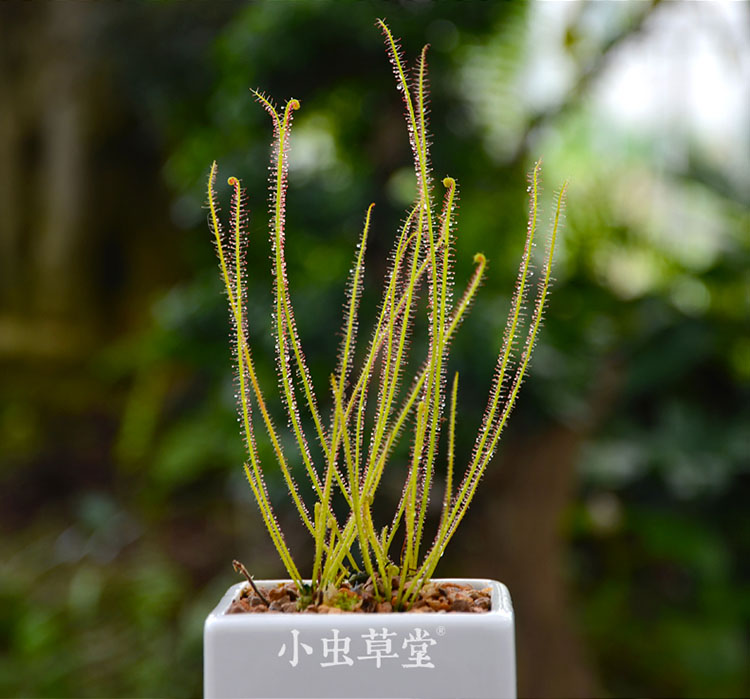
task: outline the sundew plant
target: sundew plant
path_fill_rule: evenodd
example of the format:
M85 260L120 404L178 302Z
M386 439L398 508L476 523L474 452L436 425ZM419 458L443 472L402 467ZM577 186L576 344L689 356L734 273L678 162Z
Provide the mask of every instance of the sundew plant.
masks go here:
M208 184L209 222L214 238L231 317L240 420L249 458L243 467L264 522L288 574L299 589L301 604L316 602L351 576L372 580L377 600L391 600L396 610L409 609L430 577L472 502L517 399L542 320L550 283L551 264L566 186L558 194L549 237L536 284L532 283L532 253L537 235L537 203L540 169L538 162L530 176L530 213L517 281L486 408L468 463L460 471L456 466L455 431L459 374L449 377L447 366L450 346L479 289L488 265L483 253L474 256L475 268L461 295L454 294L453 256L458 196L456 180L445 176L441 203L431 174L427 112L427 47L423 49L413 71L407 71L398 43L385 23L378 20L403 100L417 183L415 199L398 232L391 254L376 320L361 361L354 365L358 331L358 312L373 205L369 206L349 278L338 361L326 385L331 407L325 418L305 359L290 296L285 259L285 213L292 118L301 103L292 98L279 110L262 92L253 92L272 119L274 134L271 160L270 236L272 252L273 292L272 318L280 392L296 445L295 454L287 454L262 390L249 343L244 257L247 242L245 196L237 177L228 178L233 194L228 231L222 229L216 193L217 164L212 164ZM262 426L291 497L315 548L310 577L301 575L272 508L259 455L257 430ZM391 521L380 528L373 520L373 505L382 482L394 469L406 474L401 498ZM423 307L417 302L427 290L427 352L413 376L406 373L411 334ZM431 543L426 537L425 527L429 498L436 485L442 485L442 513ZM408 468L391 462L398 443L409 439ZM343 495L346 513L337 517L332 500ZM322 458L313 456L309 440L317 440ZM525 314L529 295L536 295L530 313ZM441 434L447 408L447 435ZM311 419L300 418L303 408ZM303 489L300 479L310 480Z

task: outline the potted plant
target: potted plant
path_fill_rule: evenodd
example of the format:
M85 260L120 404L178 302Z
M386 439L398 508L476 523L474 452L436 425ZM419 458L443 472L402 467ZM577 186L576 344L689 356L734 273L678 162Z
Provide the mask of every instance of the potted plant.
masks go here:
M230 309L240 422L249 455L244 470L268 532L288 575L288 581L254 581L240 563L234 565L248 580L231 587L205 623L205 695L215 697L515 697L514 615L507 589L496 581L432 579L440 558L465 515L494 452L518 394L542 320L565 187L560 190L531 314L522 334L523 309L531 292L532 247L537 236L538 162L530 178L530 216L514 294L486 410L468 465L460 476L454 469L458 374L448 384L447 363L449 347L476 294L488 261L480 252L474 257L475 271L454 302L452 264L458 184L452 177L443 178L442 204L437 204L429 163L425 46L410 81L396 41L385 23L379 20L404 104L417 181L416 199L397 235L375 325L358 371L354 367L358 307L373 206L369 207L351 271L337 368L330 377L331 417L326 423L302 350L286 275L284 214L291 125L299 101L292 99L279 111L263 93L254 94L272 118L274 130L271 176L271 238L274 287L273 327L276 343L276 371L301 467L293 468L260 386L248 338L243 258L246 242L243 192L237 177L227 180L234 191L228 232L222 231L215 189L217 165L212 166L208 183L209 217ZM268 438L291 500L311 538L314 554L310 576L301 575L275 516L267 491L257 445L259 426ZM405 470L403 493L391 523L379 528L373 520L373 503L387 470ZM411 378L406 376L409 341L418 313L418 290L427 289L428 350L424 361ZM441 480L442 514L430 544L426 536L427 503L435 486L439 451L446 464ZM407 467L390 463L395 447L407 430L411 433ZM300 413L306 409L320 455L316 461ZM300 471L308 483L310 506L299 484ZM335 495L345 504L344 517L334 506ZM447 435L441 430L447 403Z

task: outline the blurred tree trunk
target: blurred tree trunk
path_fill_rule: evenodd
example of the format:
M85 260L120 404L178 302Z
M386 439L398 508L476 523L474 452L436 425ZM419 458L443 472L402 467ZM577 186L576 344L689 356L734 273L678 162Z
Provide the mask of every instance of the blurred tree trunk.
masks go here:
M44 98L37 106L40 132L40 156L36 208L38 220L30 262L34 283L34 306L42 314L69 316L87 299L82 285L89 278L83 246L85 219L86 160L87 148L85 115L87 110L85 85L87 62L83 50L85 27L89 9L87 3L47 3L45 41L41 81Z
M0 261L0 357L26 360L73 359L88 355L104 336L121 332L122 327L147 313L153 289L179 276L178 258L173 247L179 238L169 218L169 198L161 180L161 145L119 87L116 63L124 49L111 39L120 37L126 47L131 37L117 5L80 2L31 3L8 0L0 3Z
M3 30L0 42L0 136L0 236L0 309L6 310L18 303L17 295L20 288L19 258L21 247L21 164L22 125L25 119L24 108L28 101L22 93L23 81L17 76L20 49L17 32L12 27L20 21L12 14L12 5L0 5L0 26Z
M567 590L566 565L567 544L562 529L562 518L576 493L576 467L583 442L598 423L608 412L616 397L620 371L614 363L607 363L595 378L584 418L568 425L551 425L544 433L509 441L502 450L502 462L490 466L482 486L482 495L467 519L468 527L462 538L471 547L473 560L466 566L477 574L494 577L506 583L511 590L516 616L518 687L520 697L602 697L603 693L576 626L573 603Z
M497 490L488 482L486 486L493 496L486 502L477 524L482 530L495 532L495 536L483 538L493 549L487 553L495 570L489 573L507 583L512 593L517 620L519 695L523 697L587 697L602 696L576 628L565 576L566 543L561 533L561 519L575 492L575 466L582 436L566 426L555 426L529 442L510 444L502 474L493 480L505 480Z
M9 2L0 7L0 20L6 40L0 41L0 101L3 106L0 118L0 290L0 352L13 355L62 354L79 342L92 303L87 283L90 279L84 247L87 220L85 209L87 147L86 130L88 61L84 40L93 3L21 3Z

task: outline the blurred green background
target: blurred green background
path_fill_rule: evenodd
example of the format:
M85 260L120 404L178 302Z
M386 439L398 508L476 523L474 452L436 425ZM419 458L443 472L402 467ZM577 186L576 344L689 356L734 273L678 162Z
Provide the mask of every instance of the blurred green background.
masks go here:
M519 406L477 499L438 574L498 577L510 586L517 612L519 687L521 696L748 696L750 607L750 7L747 3L402 2L6 2L0 4L0 694L4 696L198 696L201 692L202 620L235 578L230 560L240 558L258 578L283 574L241 474L243 452L234 414L227 316L203 208L207 167L217 158L221 177L239 175L250 194L250 315L254 346L269 395L274 394L266 207L270 122L247 89L258 86L277 99L300 98L292 144L287 237L289 276L300 329L319 392L333 366L345 278L367 204L377 202L367 270L365 309L372 309L395 228L413 196L407 133L375 17L385 17L411 59L430 42L434 173L457 177L461 190L456 273L459 284L471 274L473 253L483 250L491 261L488 281L453 351L452 368L461 371L459 453L468 454L482 413L524 235L527 173L538 156L544 157L545 204L566 177L570 182L566 221L546 323ZM271 493L302 565L310 555L277 477L270 472Z

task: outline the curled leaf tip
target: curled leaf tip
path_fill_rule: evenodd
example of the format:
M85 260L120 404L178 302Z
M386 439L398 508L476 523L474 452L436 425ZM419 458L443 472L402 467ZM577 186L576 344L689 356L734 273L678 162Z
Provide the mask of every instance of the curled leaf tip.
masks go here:
M234 176L230 176L227 181L227 185L234 187L238 186L240 183L238 179Z
M289 100L289 105L292 110L298 110L300 107L300 101L294 98L293 98Z
M480 252L479 252L474 255L474 256L473 260L475 264L486 264L487 259L486 258L484 254Z
M446 189L450 189L455 188L456 184L456 182L454 178L447 176L443 179L442 183L443 185Z

